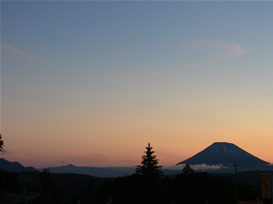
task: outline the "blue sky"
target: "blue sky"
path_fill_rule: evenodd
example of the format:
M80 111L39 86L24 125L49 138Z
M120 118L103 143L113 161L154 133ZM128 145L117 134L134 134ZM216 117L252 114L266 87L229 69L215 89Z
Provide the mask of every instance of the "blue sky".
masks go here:
M50 165L52 155L56 156L57 161L64 161L81 165L97 166L114 165L131 165L139 163L140 154L148 142L155 146L164 164L171 164L187 158L214 142L220 141L231 142L243 147L266 160L271 159L266 152L270 151L273 144L273 110L272 106L273 98L273 64L272 53L273 45L272 2L118 2L7 2L1 2L1 62L2 132L6 150L13 154L6 154L7 159L20 160L31 165ZM43 144L49 145L52 150L50 154ZM72 152L68 152L74 144L77 148ZM106 148L103 154L100 148L102 144ZM105 158L105 162L98 162L99 158ZM126 157L122 152L129 152ZM68 159L73 155L76 159Z

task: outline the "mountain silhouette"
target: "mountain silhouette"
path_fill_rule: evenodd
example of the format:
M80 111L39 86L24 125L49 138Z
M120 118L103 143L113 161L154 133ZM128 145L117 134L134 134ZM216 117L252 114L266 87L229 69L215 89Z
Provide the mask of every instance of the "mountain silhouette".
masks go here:
M202 151L187 159L178 163L177 165L182 164L199 165L197 164L216 165L221 165L228 166L232 164L237 164L241 165L245 167L263 167L268 166L269 162L264 161L256 157L237 146L231 143L223 142L216 142L211 145Z
M83 167L75 166L72 164L70 164L68 165L56 167L47 167L49 168L51 173L69 173L84 174L93 176L98 177L115 177L129 175L133 174L135 171L135 167Z
M25 167L21 164L17 162L10 162L4 159L5 158L0 158L0 168L6 171L8 171L21 172L22 170L27 171L36 171L38 170L33 167Z

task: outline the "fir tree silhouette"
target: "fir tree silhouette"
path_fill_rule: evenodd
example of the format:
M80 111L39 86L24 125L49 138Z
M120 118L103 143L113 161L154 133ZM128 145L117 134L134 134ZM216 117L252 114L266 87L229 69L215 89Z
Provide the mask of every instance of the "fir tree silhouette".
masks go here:
M136 173L141 176L140 177L140 182L142 183L141 192L141 197L142 203L146 204L155 203L158 196L157 197L158 191L158 185L159 177L162 176L162 166L158 166L158 159L156 159L156 155L153 155L155 151L152 151L152 146L151 148L150 143L148 143L148 147L146 147L147 152L146 150L144 155L142 155L142 160L141 165L138 165L136 169Z
M158 177L162 176L162 166L158 166L158 159L156 159L156 155L152 155L155 153L152 150L153 147L150 146L150 143L148 143L148 147L146 147L147 151L144 151L145 155L142 155L142 160L141 165L138 165L136 169L136 173L148 178L160 178Z

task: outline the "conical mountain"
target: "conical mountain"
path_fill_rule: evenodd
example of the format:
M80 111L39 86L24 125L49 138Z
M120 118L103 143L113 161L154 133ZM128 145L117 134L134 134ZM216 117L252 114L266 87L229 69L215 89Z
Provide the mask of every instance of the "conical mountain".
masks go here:
M191 157L183 161L178 163L177 165L182 164L186 164L195 165L199 164L216 165L221 165L227 166L231 164L238 164L247 167L258 167L267 166L269 163L258 158L249 153L237 146L231 143L223 142L216 142L211 145L202 151Z

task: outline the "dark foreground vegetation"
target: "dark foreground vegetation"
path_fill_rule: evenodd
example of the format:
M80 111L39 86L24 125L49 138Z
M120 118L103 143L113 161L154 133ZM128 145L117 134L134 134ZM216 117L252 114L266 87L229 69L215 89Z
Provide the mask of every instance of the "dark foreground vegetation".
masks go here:
M121 177L108 182L95 192L90 189L89 194L83 195L82 199L87 203L104 202L109 198L113 199L114 203L165 203L171 203L172 201L176 201L176 203L201 203L221 201L231 203L235 203L235 186L234 182L231 178L227 178L220 176L214 176L204 172L200 172L198 173L182 173L175 176L174 178L166 177L152 181L153 180L148 180L137 174L131 176ZM238 188L239 195L238 200L255 200L260 197L260 190L253 186L252 185L239 183Z
M191 203L189 204L202 203L216 203L219 201L231 203L235 203L235 185L232 177L217 176L203 172L187 173L182 173L171 177L164 177L154 180L147 180L139 174L128 176L109 179L110 178L98 178L87 175L71 174L52 174L49 172L26 172L25 174L31 176L31 181L26 186L28 197L28 204L50 203L54 204L75 203L80 199L82 204L106 203L112 199L112 203L122 204L139 203L163 203L168 204L175 200L177 204L184 203ZM18 180L18 173L1 171L0 202L5 200L9 203L18 203L21 190ZM238 200L254 200L261 197L260 189L252 185L245 183L238 183ZM259 178L260 171L256 173L253 179ZM10 194L15 194L14 199L10 198Z
M181 173L171 176L164 176L152 149L149 143L145 153L142 157L141 165L137 166L135 174L128 176L113 178L103 178L93 177L89 175L75 174L52 174L49 169L44 169L43 172L25 172L19 173L4 171L0 169L0 203L11 204L22 203L35 204L105 204L107 203L120 204L200 204L235 203L235 188L234 175L230 174L224 175L215 175L204 172L194 172L190 165L186 165L181 171ZM251 172L239 173L237 178L238 182L238 200L245 201L255 200L261 197L261 193L259 188L262 171L253 171Z
M16 203L24 203L23 192L22 186L26 185L25 186L26 190L26 198L28 204L41 204L45 203L52 204L64 204L77 203L83 191L89 187L88 183L91 182L98 188L102 186L105 182L110 180L114 178L99 178L88 175L78 174L65 173L61 174L50 173L49 169L44 169L43 172L23 172L23 178L30 178L25 182L19 182L22 173L11 172L9 171L4 171L0 169L0 204L5 203L15 204Z

